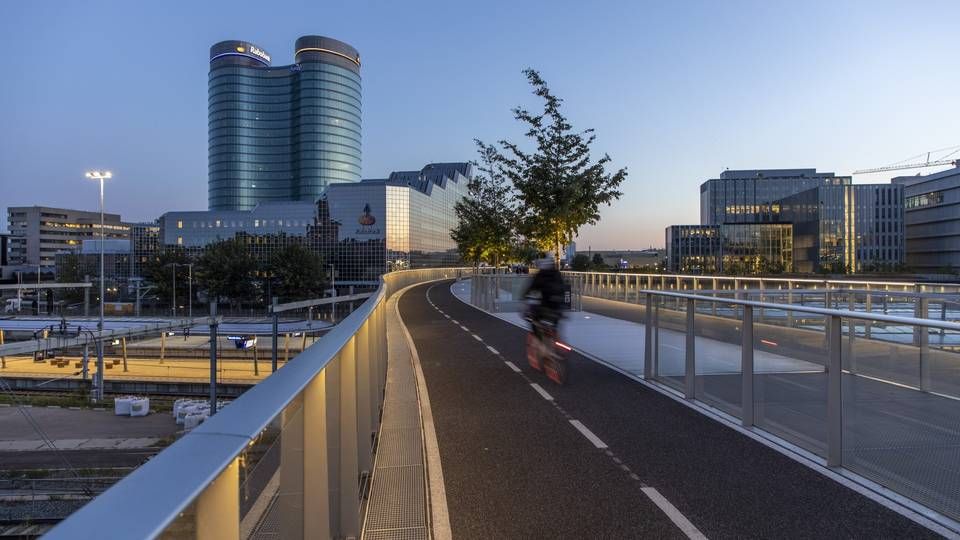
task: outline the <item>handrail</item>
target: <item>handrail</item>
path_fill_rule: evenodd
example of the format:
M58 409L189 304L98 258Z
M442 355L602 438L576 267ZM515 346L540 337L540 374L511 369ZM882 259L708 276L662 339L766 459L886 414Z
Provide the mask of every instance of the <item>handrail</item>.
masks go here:
M659 274L624 272L610 272L576 271L564 270L565 273L585 275L624 276L634 276L673 279L671 280L681 279L716 280L722 281L785 282L828 284L843 284L912 287L920 286L939 287L960 287L960 283L922 283L910 281L877 281L844 279L840 280L782 277L735 276L692 275L678 274Z
M640 289L639 293L717 303L756 307L766 309L777 309L787 311L793 311L861 320L866 320L898 324L930 327L939 329L960 331L960 323L955 323L931 319L903 317L835 309L804 306L793 304L784 304L734 299L664 291Z
M362 330L367 333L366 325L374 312L393 291L387 277L416 272L433 271L450 273L452 269L424 269L395 272L381 278L377 291L321 339L290 361L285 366L250 389L239 398L69 517L46 535L51 539L103 539L152 538L158 536L213 484L241 454L320 374Z

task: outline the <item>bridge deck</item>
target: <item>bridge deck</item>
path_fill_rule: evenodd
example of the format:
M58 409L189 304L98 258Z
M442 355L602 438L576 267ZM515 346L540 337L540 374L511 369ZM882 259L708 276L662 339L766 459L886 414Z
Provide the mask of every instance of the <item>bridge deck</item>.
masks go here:
M453 537L550 537L715 537L935 537L931 531L793 460L674 401L598 363L576 355L571 360L571 382L560 388L527 367L524 355L524 330L465 304L452 295L448 283L415 287L400 299L400 311L418 349L434 416Z

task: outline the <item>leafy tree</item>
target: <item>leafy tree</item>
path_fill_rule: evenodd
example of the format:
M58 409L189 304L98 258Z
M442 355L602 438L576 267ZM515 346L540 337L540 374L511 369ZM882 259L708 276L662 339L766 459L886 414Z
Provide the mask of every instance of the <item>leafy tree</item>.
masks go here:
M592 266L596 269L603 269L607 267L602 256L600 253L595 253L592 258L591 262Z
M516 243L516 216L513 189L504 175L500 166L501 158L495 146L475 140L480 158L480 162L473 162L479 171L470 181L467 196L454 206L458 219L458 224L451 232L451 236L457 244L458 250L464 259L475 264L485 260L497 267L501 261L511 257Z
M256 260L243 243L235 239L228 239L207 246L198 261L197 275L200 285L205 288L211 301L227 300L232 308L239 308L241 304L255 298L256 290L253 280L257 267Z
M180 247L167 247L154 256L143 264L143 277L153 288L152 294L156 295L160 303L169 305L173 298L173 284L174 272L176 272L176 297L179 303L187 299L189 294L189 270L186 265L192 261L184 248Z
M618 188L627 175L625 167L611 174L605 170L611 159L607 154L595 162L590 157L590 147L596 138L592 129L576 132L560 110L562 100L553 95L539 73L531 68L523 71L534 90L534 94L543 99L543 113L533 114L518 106L513 111L516 119L527 126L526 137L535 143L536 149L532 152L523 151L519 145L506 141L500 142L510 155L499 159L500 168L517 190L521 211L521 233L538 244L541 248L554 251L558 264L563 246L571 242L582 225L595 224L599 219L599 205L611 203L622 195Z
M572 270L577 271L589 271L591 263L589 256L584 254L576 254L573 259L571 264Z
M81 257L76 254L69 254L58 260L56 272L56 280L60 283L79 283L84 281L86 272L81 262ZM67 289L60 292L62 300L71 304L83 301L85 292L81 289ZM99 288L94 288L95 292L91 290L91 299L95 300L99 293ZM99 266L97 270L99 273Z
M269 262L268 271L274 281L273 295L280 297L284 301L321 297L325 287L325 270L322 257L298 243L291 243L275 253Z

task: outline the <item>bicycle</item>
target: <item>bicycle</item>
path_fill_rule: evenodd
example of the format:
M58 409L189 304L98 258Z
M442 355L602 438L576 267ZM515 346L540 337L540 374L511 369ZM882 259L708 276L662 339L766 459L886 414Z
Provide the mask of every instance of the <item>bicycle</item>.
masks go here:
M556 322L541 319L528 313L527 318L533 326L528 333L526 348L528 362L534 370L545 373L547 377L559 385L564 385L568 375L568 355L572 351L571 347L559 339Z

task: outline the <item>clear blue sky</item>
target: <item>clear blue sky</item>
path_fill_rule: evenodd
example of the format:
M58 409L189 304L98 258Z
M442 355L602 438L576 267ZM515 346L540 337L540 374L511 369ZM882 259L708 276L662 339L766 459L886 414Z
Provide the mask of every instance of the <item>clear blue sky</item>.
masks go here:
M474 159L473 139L518 138L520 131L509 110L517 104L535 105L520 71L528 66L538 69L565 103L574 126L597 129L596 152L609 152L615 165L630 168L623 199L604 212L600 226L582 230L578 248L636 248L662 244L666 224L698 222L698 184L727 168L816 167L841 173L894 162L922 151L960 144L960 74L956 67L960 2L821 1L587 2L456 2L251 2L239 1L101 2L5 2L0 29L4 68L0 81L0 207L37 204L96 209L96 187L82 178L84 169L110 167L118 176L107 188L107 208L131 220L151 220L167 210L207 208L207 78L209 45L224 39L245 39L265 47L278 65L292 62L294 39L305 34L329 35L355 45L363 58L363 177L380 177L392 170L416 169L427 162ZM884 176L856 180L888 181Z

